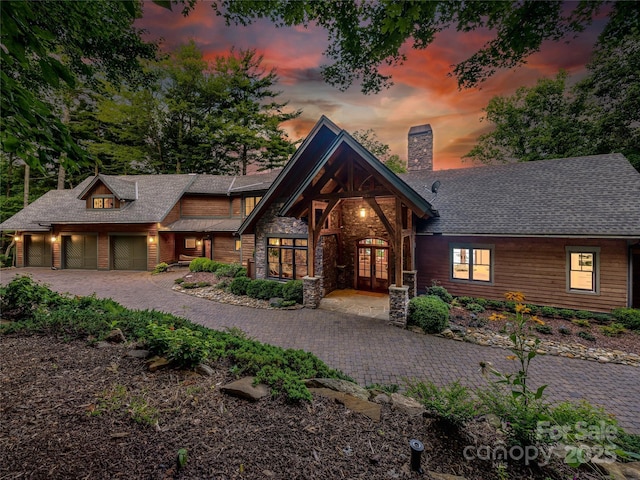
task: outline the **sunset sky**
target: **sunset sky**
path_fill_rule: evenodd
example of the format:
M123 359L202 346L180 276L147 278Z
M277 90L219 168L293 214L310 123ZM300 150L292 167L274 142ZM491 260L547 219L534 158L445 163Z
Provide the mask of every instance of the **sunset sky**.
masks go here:
M147 1L144 6L144 16L136 25L148 31L147 39L160 40L162 50L169 51L193 39L208 59L228 53L231 47L244 49L253 48L264 57L263 67L276 69L279 78L280 100L289 102L292 109L303 109L300 117L283 125L293 139L304 138L322 114L349 131L373 128L381 141L390 145L392 152L406 160L407 132L411 126L430 122L434 132L434 165L437 170L471 165L459 158L469 151L487 125L480 122L483 108L494 95L511 95L519 86L535 84L538 78L554 76L560 68L567 70L574 81L582 76L598 34L604 25L606 18L596 19L590 28L569 44L550 42L544 44L540 52L529 58L526 65L515 70L500 72L477 88L459 91L455 79L448 77L452 65L468 57L489 38L488 32L458 33L452 30L441 33L427 49L418 51L407 48L408 59L405 65L383 71L392 74L395 85L376 95L363 95L356 85L344 93L324 83L320 74L320 66L327 61L323 54L327 44L327 32L317 26L306 29L301 27L276 29L269 21L261 20L247 27L225 25L222 17L216 17L209 1L201 1L188 17L183 17L178 10L172 12Z

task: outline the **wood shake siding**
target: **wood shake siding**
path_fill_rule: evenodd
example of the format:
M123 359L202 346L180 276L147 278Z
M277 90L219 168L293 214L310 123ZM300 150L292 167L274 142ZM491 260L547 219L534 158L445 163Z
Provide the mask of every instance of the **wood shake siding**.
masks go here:
M233 197L231 201L232 201L232 216L235 217L242 217L242 198L240 197Z
M492 299L503 299L504 292L517 290L525 293L527 303L597 311L609 311L614 308L627 305L628 291L627 276L628 248L625 240L548 238L449 237L445 236L417 236L416 241L416 268L418 272L418 288L421 293L435 280L455 296L468 296ZM450 244L476 244L493 246L493 284L485 284L451 280ZM565 247L599 247L599 281L600 289L598 294L567 292L567 255Z
M235 251L235 242L236 238L232 234L216 233L213 238L214 243L213 252L214 260L217 261L227 263L237 263L241 261L240 252Z
M165 227L176 221L180 219L180 203L178 202L165 217L160 224L164 227Z
M241 248L242 252L242 262L245 266L248 260L253 258L255 250L255 235L251 234L246 234L241 236L242 246Z
M230 217L231 210L230 197L212 197L186 196L181 199L181 217Z

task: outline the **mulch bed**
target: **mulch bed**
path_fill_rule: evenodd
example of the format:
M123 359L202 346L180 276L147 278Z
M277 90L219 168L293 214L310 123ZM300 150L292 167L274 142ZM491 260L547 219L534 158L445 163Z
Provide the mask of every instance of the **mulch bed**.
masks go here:
M492 445L497 441L496 434L485 421L477 421L463 435L443 431L433 420L396 413L383 404L381 423L376 423L329 400L317 396L312 403L292 405L270 397L254 403L223 395L218 387L235 378L229 374L229 365L215 365L215 376L203 377L193 372L168 369L149 373L143 360L126 357L127 347L121 344L97 349L82 341L67 341L53 336L0 336L0 419L0 478L69 479L79 478L170 479L255 479L426 478L410 471L408 441L415 437L427 446L422 465L425 469L464 476L469 479L494 479L497 471L488 462L463 460L462 451L473 439ZM549 473L532 472L527 468L509 465L510 478L545 478ZM185 467L178 470L176 461L179 449L187 449L188 458Z

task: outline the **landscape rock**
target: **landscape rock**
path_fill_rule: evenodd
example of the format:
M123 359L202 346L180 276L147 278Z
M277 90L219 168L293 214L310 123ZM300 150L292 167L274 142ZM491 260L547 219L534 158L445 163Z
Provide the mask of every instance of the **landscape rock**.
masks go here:
M141 349L133 349L135 350L130 350L126 352L126 357L142 359L146 359L149 355L150 354L149 350Z
M485 415L485 420L488 424L497 429L501 427L502 423L500 419L497 415L490 413Z
M109 342L103 341L99 341L101 342L97 342L94 346L99 349L108 348L112 346Z
M607 478L614 480L640 480L640 462L620 463L616 462L614 463L597 463L598 467L603 471Z
M427 471L428 477L432 480L466 480L466 478L461 476L454 475L441 473L431 471Z
M392 393L391 396L392 409L406 414L410 416L414 416L421 415L425 412L424 406L419 402L413 398L407 397L398 393Z
M452 338L454 337L454 333L453 332L450 328L445 328L441 333L442 336L446 338Z
M377 395L371 400L375 403L382 404L389 404L391 401L390 397L387 394L381 393Z
M205 364L198 364L195 369L196 373L197 373L203 376L212 376L216 373L215 372L211 367Z
M148 369L150 372L154 372L162 368L169 366L171 362L167 359L163 357L154 357L148 361Z
M326 388L340 392L342 392L364 400L369 400L369 391L355 383L340 379L324 378L305 379L305 385L309 388Z
M280 307L284 299L279 297L272 297L274 298L270 298L269 301L270 306L275 307Z
M261 384L253 385L255 378L253 377L245 377L243 378L228 384L221 387L221 391L230 395L254 401L256 401L270 394L270 390L268 386Z
M381 409L380 405L354 396L346 393L323 387L316 388L310 387L309 391L325 397L333 399L350 410L364 415L376 422L380 422Z
M105 337L105 341L107 341L113 343L123 343L127 340L126 339L121 329L114 329Z

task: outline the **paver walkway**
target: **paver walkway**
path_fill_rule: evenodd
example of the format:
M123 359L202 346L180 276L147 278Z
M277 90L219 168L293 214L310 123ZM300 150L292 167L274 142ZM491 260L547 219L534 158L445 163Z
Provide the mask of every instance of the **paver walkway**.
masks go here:
M144 272L106 272L71 270L54 271L32 268L0 271L0 282L7 283L15 273L28 273L59 291L82 295L96 294L100 297L110 297L130 308L159 310L182 316L212 328L238 327L257 340L284 347L311 351L332 367L341 370L362 384L401 384L404 378L428 379L438 384L444 384L457 380L468 386L484 386L486 382L479 372L479 361L489 361L500 370L514 370L514 365L505 358L508 351L417 334L388 325L385 321L323 310L302 309L293 311L263 310L221 304L172 291L173 279L181 274L175 272L154 276ZM539 356L532 362L531 375L533 385L548 384L547 393L552 400L585 400L604 407L616 415L621 426L633 433L640 433L640 368L614 364L606 364L552 356Z

